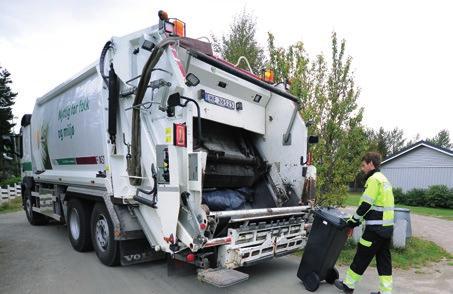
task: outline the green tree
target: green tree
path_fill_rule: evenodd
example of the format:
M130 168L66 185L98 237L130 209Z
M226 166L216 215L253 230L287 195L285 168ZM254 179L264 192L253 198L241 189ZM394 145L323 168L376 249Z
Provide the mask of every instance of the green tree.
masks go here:
M12 129L14 125L12 122L13 118L12 108L11 108L14 104L14 100L18 93L13 92L10 86L12 82L11 78L11 74L5 69L0 66L0 169L4 178L6 174L6 165L4 155L3 155L7 148L4 146L2 138L10 134Z
M319 135L319 143L311 148L313 153L318 172L317 183L320 201L326 201L331 204L341 204L346 194L347 185L354 180L362 154L367 148L367 139L365 130L362 124L363 108L358 106L357 102L360 92L355 83L354 75L351 69L352 58L346 56L346 40L338 42L336 32L331 35L331 46L332 50L329 62L324 55L318 55L315 60L310 61L304 49L303 43L299 42L287 49L275 47L273 34L269 34L268 45L270 66L275 69L275 76L278 82L287 79L291 82L290 92L301 98L301 113L305 121L313 121L310 132Z
M408 147L420 141L421 139L421 137L419 133L417 133L412 139L408 140L405 147Z
M0 66L0 134L4 135L5 134L9 134L14 124L12 124L13 115L11 107L14 105L14 100L18 93L14 93L9 85L12 83L11 74L5 69Z
M449 143L451 142L450 140L449 131L446 129L444 129L438 132L433 138L427 139L427 141L435 145L445 148L449 149L453 148L453 144Z
M403 149L405 145L405 141L404 134L403 130L396 127L392 130L387 132L388 136L387 138L389 150L390 154L386 154L389 155L399 152L402 148Z
M386 157L389 152L389 148L388 143L386 140L386 131L381 127L380 126L379 130L375 131L372 129L367 130L367 136L369 141L368 150L371 151L376 151L380 153L383 157Z
M397 127L391 130L387 131L381 126L378 131L370 130L367 131L367 135L369 139L369 151L376 151L380 153L384 158L399 151L405 147L405 143L404 134L403 130L398 128Z
M235 16L227 34L222 36L220 42L215 36L211 36L214 40L213 45L214 50L222 56L226 60L234 64L236 64L241 56L245 56L249 63L251 68L255 74L259 74L263 66L264 57L263 48L260 47L255 37L256 33L256 20L253 15L244 10L242 12ZM249 69L245 61L241 61L237 66L248 71Z

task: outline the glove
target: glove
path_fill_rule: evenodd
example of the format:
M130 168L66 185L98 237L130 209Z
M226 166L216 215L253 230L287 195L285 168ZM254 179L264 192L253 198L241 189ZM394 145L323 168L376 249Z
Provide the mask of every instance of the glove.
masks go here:
M353 228L359 226L361 223L359 219L354 218L354 216L352 216L346 221L347 225L349 228Z

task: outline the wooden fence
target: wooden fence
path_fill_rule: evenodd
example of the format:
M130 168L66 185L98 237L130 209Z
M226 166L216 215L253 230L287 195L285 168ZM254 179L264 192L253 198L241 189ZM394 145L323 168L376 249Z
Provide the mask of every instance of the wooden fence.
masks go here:
M0 188L1 193L0 194L0 205L21 196L21 188L20 184L16 184L18 183L15 184L10 186L10 185L5 186L1 187Z

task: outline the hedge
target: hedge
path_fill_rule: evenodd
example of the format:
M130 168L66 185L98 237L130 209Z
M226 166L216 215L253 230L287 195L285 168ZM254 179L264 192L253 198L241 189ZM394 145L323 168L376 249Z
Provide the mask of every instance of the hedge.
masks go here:
M10 178L5 179L1 180L0 181L0 187L3 187L9 185L13 185L17 183L20 183L21 181L21 177L12 177Z
M453 190L444 185L433 185L427 189L423 189L415 188L404 193L401 188L394 188L393 192L395 200L395 203L400 204L412 206L434 207L445 208L453 208Z

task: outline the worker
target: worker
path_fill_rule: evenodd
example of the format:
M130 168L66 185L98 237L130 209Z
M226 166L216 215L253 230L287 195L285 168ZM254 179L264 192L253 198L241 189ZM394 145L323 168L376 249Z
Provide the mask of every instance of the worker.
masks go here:
M380 171L381 155L376 152L368 152L362 157L361 168L362 172L366 174L365 190L360 199L359 205L353 216L349 218L347 222L348 226L352 228L361 224L364 219L365 229L360 240L352 263L346 273L343 280L336 280L334 285L345 293L353 293L356 284L360 279L373 258L376 256L377 271L378 271L380 283L380 288L379 292L372 292L372 294L391 294L392 290L392 271L390 247L391 238L393 233L394 215L394 199L391 185L387 179Z

